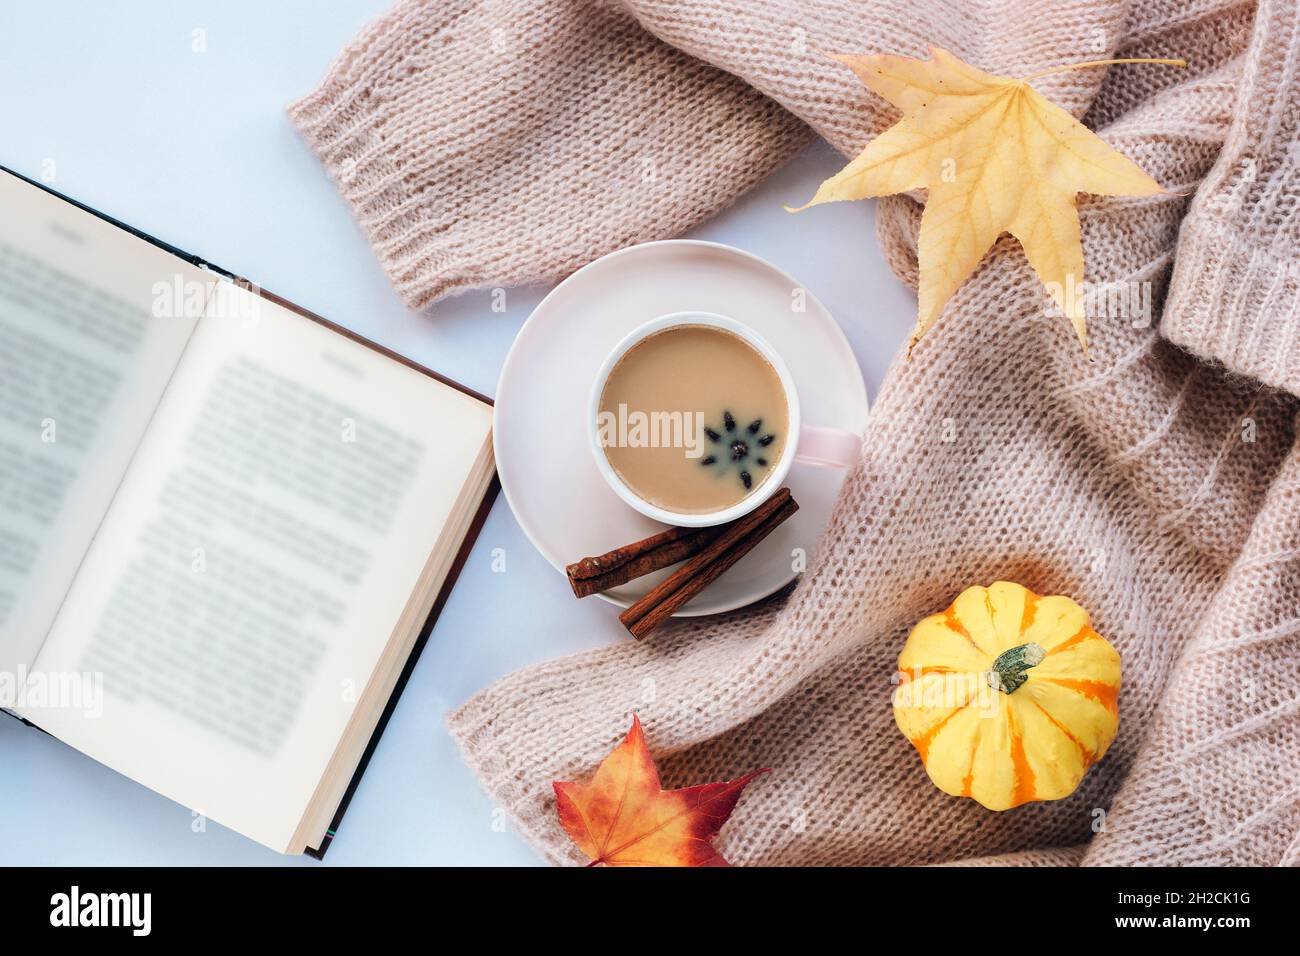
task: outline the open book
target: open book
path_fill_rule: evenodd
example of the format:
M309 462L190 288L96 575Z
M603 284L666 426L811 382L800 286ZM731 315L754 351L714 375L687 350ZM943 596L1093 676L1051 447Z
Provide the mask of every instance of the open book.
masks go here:
M104 764L204 815L283 853L322 853L354 783L495 492L489 401L223 273L9 173L0 173L0 705Z

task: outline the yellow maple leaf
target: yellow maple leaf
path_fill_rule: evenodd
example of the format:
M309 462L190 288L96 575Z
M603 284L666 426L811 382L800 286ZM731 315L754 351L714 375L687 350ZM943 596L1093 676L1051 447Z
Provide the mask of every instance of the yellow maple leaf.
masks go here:
M1182 60L1123 59L1081 63L1018 79L983 72L942 49L932 48L930 61L892 55L843 55L834 57L849 66L866 86L903 111L902 119L871 141L859 156L821 185L813 199L800 209L821 203L881 196L922 188L929 189L919 234L918 318L908 351L935 322L950 297L975 268L1000 234L1008 231L1020 241L1029 262L1073 326L1086 353L1087 338L1082 289L1084 266L1076 199L1079 192L1107 195L1150 195L1165 192L1148 174L1034 89L1027 81L1049 73L1104 64L1141 62L1186 66Z

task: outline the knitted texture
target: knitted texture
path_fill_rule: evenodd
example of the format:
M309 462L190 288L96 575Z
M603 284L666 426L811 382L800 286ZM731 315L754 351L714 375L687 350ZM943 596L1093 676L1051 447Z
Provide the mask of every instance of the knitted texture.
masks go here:
M657 41L626 14L600 3L443 0L401 5L366 30L342 56L319 89L290 108L291 118L322 160L368 237L401 297L418 310L451 291L553 278L620 247L681 232L725 206L793 155L810 137L807 126L741 81Z
M559 273L617 244L680 232L779 163L803 138L799 120L850 154L898 117L822 51L887 51L921 56L932 42L983 68L1013 75L1104 56L1189 56L1188 71L1130 66L1046 76L1039 86L1149 171L1170 193L1142 199L1080 198L1088 281L1124 305L1090 317L1091 364L1009 237L999 241L908 361L896 357L873 408L862 453L800 584L787 599L718 618L678 622L651 637L533 666L482 690L448 718L468 762L521 831L553 862L584 863L557 823L550 781L588 776L639 712L666 787L728 779L761 765L775 769L750 785L718 844L731 861L746 864L1300 863L1300 451L1295 450L1297 414L1295 391L1294 283L1292 264L1296 198L1295 5L1269 0L1258 9L1235 0L993 0L959 10L938 1L631 0L621 5L513 0L487 4L405 3L349 49L322 88L293 113L350 202L399 288L417 306L448 289ZM994 813L934 789L891 716L892 675L907 630L970 584L1003 579L1076 598L1124 658L1119 738L1070 798ZM902 195L879 203L879 242L892 269L915 285L919 203ZM492 28L525 44L504 59L484 52ZM628 168L648 157L662 174L652 185L629 181ZM790 228L819 229L814 209Z
M1184 224L1176 256L1176 277L1162 326L1169 340L1272 386L1300 394L1300 272L1296 251L1300 246L1300 193L1295 184L1300 157L1300 80L1296 52L1300 47L1300 18L1293 4L1269 0L1255 22L1254 35L1232 106L1235 119L1218 161L1198 193Z

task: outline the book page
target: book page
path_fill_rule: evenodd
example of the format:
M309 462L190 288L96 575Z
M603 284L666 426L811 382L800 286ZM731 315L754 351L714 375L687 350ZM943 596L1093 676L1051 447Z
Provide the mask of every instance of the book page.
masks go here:
M45 729L117 770L199 812L284 852L412 593L466 480L490 439L490 407L314 322L224 283L188 348L105 523L93 544L39 660L40 668L102 674L104 705L99 716L64 710L43 720ZM253 324L221 317L250 298L261 311Z
M25 698L29 669L202 311L216 277L8 173L0 172L0 674L6 675L0 706L15 706Z

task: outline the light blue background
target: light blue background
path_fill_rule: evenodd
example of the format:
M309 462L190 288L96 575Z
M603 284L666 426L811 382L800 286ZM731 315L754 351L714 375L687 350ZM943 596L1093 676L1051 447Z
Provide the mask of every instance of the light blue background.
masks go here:
M0 6L0 163L39 180L52 167L56 189L237 273L487 394L494 394L499 371L516 331L548 287L509 290L507 312L493 313L489 292L472 292L435 306L430 316L411 313L396 297L347 209L285 116L284 105L313 89L345 42L389 5L386 0L339 2L54 2ZM523 665L626 638L608 604L574 601L564 579L531 548L501 497L496 504L326 858L327 864L534 864L541 860L509 826L462 762L443 725L443 714L491 681ZM0 864L318 864L303 858L284 858L211 822L204 833L191 832L191 812L0 714ZM873 396L886 364L913 322L915 299L887 270L876 247L871 203L837 204L790 219L781 203L803 201L841 164L838 155L818 143L727 212L690 234L754 251L798 278L826 304L848 334ZM492 573L492 551L504 548L506 573ZM206 52L193 51L194 30L205 30Z

